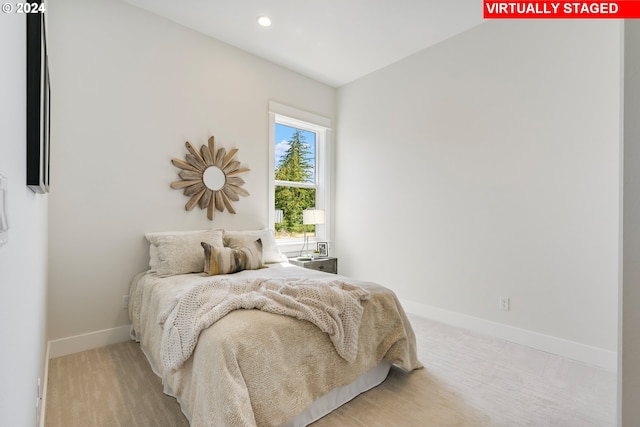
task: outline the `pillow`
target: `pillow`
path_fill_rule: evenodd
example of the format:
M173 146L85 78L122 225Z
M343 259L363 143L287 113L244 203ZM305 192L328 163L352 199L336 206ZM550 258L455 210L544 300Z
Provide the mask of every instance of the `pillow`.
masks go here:
M287 257L281 253L277 246L274 234L271 229L265 229L261 230L235 231L224 230L224 246L234 248L241 248L246 246L257 239L260 239L262 243L262 249L263 263L272 263L285 262L287 261Z
M218 247L205 242L200 243L204 249L204 272L209 275L229 274L238 272L244 270L255 270L263 267L262 260L262 244L260 238L241 248Z
M149 247L149 255L150 259L149 262L149 266L151 271L156 271L158 265L160 261L159 257L158 252L157 246L150 244Z
M215 246L223 247L223 230L202 230L198 231L188 231L168 232L148 233L144 235L150 244L150 269L161 276L166 276L204 271L204 258L201 245L203 241Z

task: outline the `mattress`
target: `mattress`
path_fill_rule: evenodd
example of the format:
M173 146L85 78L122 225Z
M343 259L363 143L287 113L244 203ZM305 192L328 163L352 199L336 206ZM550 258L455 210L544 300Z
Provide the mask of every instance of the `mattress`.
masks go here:
M309 322L258 310L235 310L202 332L192 356L176 371L164 368L161 362L162 326L158 319L186 290L213 279L200 273L161 277L150 271L137 275L131 283L129 312L132 323L132 337L139 342L155 373L162 379L165 393L175 397L192 426L305 426L318 419L359 394L383 382L392 364L408 372L422 366L416 357L415 338L411 326L394 293L383 286L334 275L330 276L361 287L370 292L370 298L362 302L363 310L356 360L350 363L339 356L325 333ZM227 276L235 278L324 278L329 274L281 263L259 270L244 271Z

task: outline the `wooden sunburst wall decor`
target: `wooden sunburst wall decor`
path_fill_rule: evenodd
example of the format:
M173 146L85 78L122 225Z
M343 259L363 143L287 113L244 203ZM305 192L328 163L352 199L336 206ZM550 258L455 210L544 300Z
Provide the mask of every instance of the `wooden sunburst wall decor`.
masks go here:
M171 187L175 189L184 189L184 195L190 197L184 208L189 211L197 205L202 209L207 208L207 215L210 221L214 219L215 210L223 212L225 208L232 214L236 213L232 202L239 200L239 196L249 196L248 192L241 187L245 182L239 175L251 170L240 166L240 162L233 159L239 149L233 149L227 153L224 147L215 149L214 137L210 136L207 146L203 144L199 152L188 140L185 144L189 152L185 156L185 161L175 158L171 160L172 164L183 170L178 173L181 180L172 182Z

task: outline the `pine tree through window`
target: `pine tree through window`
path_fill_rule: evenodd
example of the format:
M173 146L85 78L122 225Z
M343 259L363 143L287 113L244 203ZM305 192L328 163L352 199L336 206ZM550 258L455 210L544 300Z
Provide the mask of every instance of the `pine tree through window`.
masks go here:
M304 209L316 207L317 181L317 133L309 130L301 129L276 122L275 127L275 195L274 199L275 209L282 211L281 222L275 223L276 238L295 238L303 236L304 232L303 217L302 213ZM315 226L308 224L306 232L308 236L315 236Z

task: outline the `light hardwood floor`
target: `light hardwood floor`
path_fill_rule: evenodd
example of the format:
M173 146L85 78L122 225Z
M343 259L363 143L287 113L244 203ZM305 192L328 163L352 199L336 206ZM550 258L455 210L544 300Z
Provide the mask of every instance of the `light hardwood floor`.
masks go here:
M616 423L616 375L612 373L519 345L471 333L422 318L409 315L417 336L419 356L426 368L407 375L393 369L386 381L313 424L314 427L460 426L603 427L613 427ZM129 427L178 427L189 425L175 400L163 394L161 382L152 372L137 343L127 342L50 360L46 415L46 427L114 426Z

